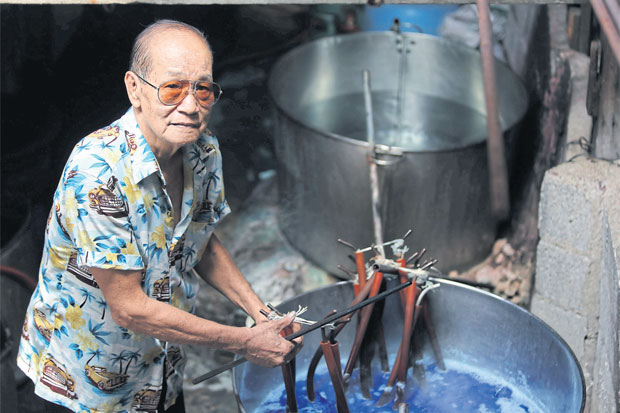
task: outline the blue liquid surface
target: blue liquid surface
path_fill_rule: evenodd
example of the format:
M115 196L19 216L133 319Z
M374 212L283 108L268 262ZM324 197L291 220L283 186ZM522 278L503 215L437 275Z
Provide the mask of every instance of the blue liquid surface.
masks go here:
M424 374L413 375L410 368L405 391L405 401L409 406L409 412L426 413L457 412L462 413L538 413L544 411L537 403L526 396L523 392L499 378L487 374L474 371L459 363L447 362L446 371L441 371L434 363L426 365ZM316 397L314 403L307 399L305 376L297 375L296 394L299 412L337 413L336 399L329 375L324 365L317 370L315 377L315 387ZM361 395L358 370L354 372L346 393L348 405L351 412L393 412L393 401L380 408L376 404L383 392L389 373L384 373L373 367L373 384L371 388L372 400L366 400ZM283 384L269 393L255 412L284 412L286 404L286 393Z

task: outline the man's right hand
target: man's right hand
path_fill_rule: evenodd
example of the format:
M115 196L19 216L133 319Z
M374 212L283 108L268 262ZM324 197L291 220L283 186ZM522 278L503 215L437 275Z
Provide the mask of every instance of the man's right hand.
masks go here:
M287 326L292 326L295 317L294 312L278 320L271 320L263 322L249 329L250 336L246 342L246 351L244 355L250 362L266 367L274 367L282 364L290 360L297 352L302 344L302 337L297 338L291 342L284 339L279 333Z

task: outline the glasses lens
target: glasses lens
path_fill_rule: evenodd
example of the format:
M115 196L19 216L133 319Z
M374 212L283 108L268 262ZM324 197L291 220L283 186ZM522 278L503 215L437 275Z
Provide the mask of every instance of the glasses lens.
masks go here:
M218 84L207 82L196 82L196 91L195 95L200 104L204 106L209 106L214 104L218 99L221 93L221 89Z
M189 81L185 80L174 80L163 83L159 88L159 97L162 103L168 105L173 105L179 103L187 95L189 88Z

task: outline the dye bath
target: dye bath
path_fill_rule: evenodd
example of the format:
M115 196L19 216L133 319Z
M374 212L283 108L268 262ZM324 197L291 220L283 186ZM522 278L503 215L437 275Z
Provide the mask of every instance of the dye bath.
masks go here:
M373 119L375 127L375 140L377 144L400 147L410 151L433 151L453 149L483 142L487 135L486 116L471 107L439 97L410 92L402 94L402 104L398 106L398 95L390 92L374 92L371 94L373 105ZM311 127L362 141L367 141L365 116L364 94L354 93L323 100L301 108L302 117Z
M422 376L414 379L410 369L405 394L406 402L409 406L409 411L419 413L450 413L454 412L465 413L541 413L545 411L538 403L530 398L520 389L502 379L485 372L476 371L463 363L446 360L446 371L441 371L430 360ZM305 375L298 375L296 385L296 393L299 412L337 413L335 396L327 370L324 365L316 371L315 382L316 399L313 403L308 400L306 393ZM354 372L347 393L347 401L351 412L393 412L393 402L380 408L375 405L383 393L384 384L390 374L379 371L373 364L373 385L371 389L372 400L363 399L360 392L358 370ZM283 384L268 394L256 412L281 412L285 410L286 400L286 393Z

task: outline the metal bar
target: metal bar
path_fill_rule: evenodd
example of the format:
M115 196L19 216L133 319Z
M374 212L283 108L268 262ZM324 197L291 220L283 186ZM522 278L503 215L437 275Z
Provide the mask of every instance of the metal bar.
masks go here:
M491 197L491 205L492 211L497 220L502 221L508 218L510 211L507 170L504 152L504 144L498 111L499 103L496 94L497 83L495 75L489 2L485 0L477 0L479 18L480 48L484 89L484 93L486 108L488 137L487 142L487 151L489 167L489 177Z
M386 298L388 296L412 284L410 280L393 288L361 302L324 319L312 325L303 328L297 332L285 337L286 340L291 341L333 322L366 306ZM221 373L237 366L247 361L246 357L241 357L239 358L192 380L193 385L209 379Z
M383 231L380 213L380 194L377 169L377 165L374 161L375 155L375 149L374 126L372 102L370 82L370 73L366 68L362 72L365 108L366 114L366 119L367 139L369 147L368 157L370 168L370 179L372 204L373 224L375 243L379 251L381 256L385 256L383 245Z
M599 22L608 41L609 46L614 54L619 65L620 65L620 34L615 22L610 14L610 10L608 10L608 5L612 2L606 2L603 0L590 0L590 2ZM612 5L611 9L613 9Z

